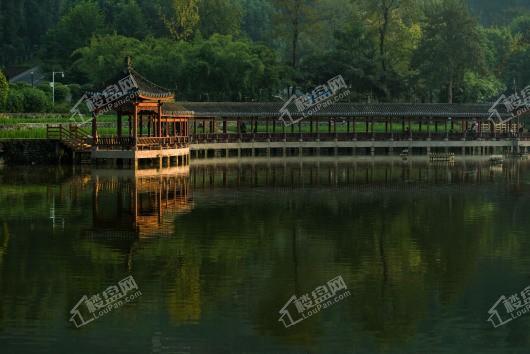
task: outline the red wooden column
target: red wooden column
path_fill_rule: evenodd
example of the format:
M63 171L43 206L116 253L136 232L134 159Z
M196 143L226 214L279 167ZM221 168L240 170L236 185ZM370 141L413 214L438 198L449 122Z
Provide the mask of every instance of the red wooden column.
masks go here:
M160 101L158 101L158 111L157 109L158 123L157 136L160 137L162 137L162 105Z
M94 146L97 145L97 112L95 112L93 113L92 126L92 134L93 142Z
M121 138L122 136L122 116L121 112L118 112L117 115L117 134L118 138Z
M137 144L138 132L138 108L137 104L134 104L133 122L132 126L133 132L133 136L134 146L138 145Z

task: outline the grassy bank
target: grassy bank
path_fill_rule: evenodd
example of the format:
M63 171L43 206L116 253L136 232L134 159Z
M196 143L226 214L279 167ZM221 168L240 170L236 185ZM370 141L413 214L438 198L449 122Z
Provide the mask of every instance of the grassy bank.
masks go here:
M46 124L53 125L62 124L66 125L74 123L70 118L70 116L60 115L52 115L48 114L44 115L37 115L29 114L26 116L19 114L10 117L9 114L2 114L0 117L0 139L23 139L46 138ZM116 119L115 116L109 115L106 115L98 117L98 123L115 123ZM108 134L110 135L115 134L116 128L104 127L99 129L101 135ZM90 131L90 124L85 124L84 126L85 130Z

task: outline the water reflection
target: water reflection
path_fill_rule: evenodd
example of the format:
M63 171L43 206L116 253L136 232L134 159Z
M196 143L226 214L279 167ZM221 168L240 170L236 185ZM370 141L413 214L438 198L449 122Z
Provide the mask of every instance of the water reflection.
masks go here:
M192 210L193 205L189 182L189 166L169 168L162 170L139 170L135 171L117 170L93 170L91 175L92 187L92 211L93 227L85 232L87 236L100 238L117 237L131 237L146 238L159 235L174 235L173 217L178 214L188 213Z
M269 163L213 164L192 166L190 170L129 172L97 170L81 172L47 170L35 174L16 169L0 171L0 338L8 352L43 352L52 347L48 338L64 343L65 348L87 353L105 337L104 352L261 352L268 353L337 352L433 352L433 346L445 352L507 352L525 348L529 343L529 320L522 318L492 333L486 312L501 294L511 294L527 286L530 264L529 201L530 163L517 162L494 166L483 162L458 163L453 166L404 162L329 162L305 161L301 163ZM96 293L129 273L133 274L143 294L142 299L79 331L68 328L68 312L82 295ZM341 274L352 293L351 297L288 330L278 321L279 311L292 295L305 293ZM41 333L30 341L22 342L29 330ZM55 220L64 219L64 228L49 218L51 206ZM455 344L455 340L465 335L466 340Z

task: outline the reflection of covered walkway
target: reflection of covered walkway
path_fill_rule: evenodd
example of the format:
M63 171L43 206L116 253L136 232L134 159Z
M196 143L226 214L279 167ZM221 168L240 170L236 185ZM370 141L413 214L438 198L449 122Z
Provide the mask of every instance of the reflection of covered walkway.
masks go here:
M314 187L335 189L336 188L361 191L375 191L379 192L437 190L442 193L457 188L466 192L481 193L490 190L500 180L518 183L519 175L530 168L530 164L516 160L499 165L493 165L487 160L470 160L454 163L429 163L417 159L404 162L385 158L377 158L377 163L371 158L352 161L347 158L323 157L319 159L314 158L275 160L263 159L220 159L202 160L193 165L190 174L190 184L195 194L213 190L230 191L246 187L270 189L272 193L277 190Z

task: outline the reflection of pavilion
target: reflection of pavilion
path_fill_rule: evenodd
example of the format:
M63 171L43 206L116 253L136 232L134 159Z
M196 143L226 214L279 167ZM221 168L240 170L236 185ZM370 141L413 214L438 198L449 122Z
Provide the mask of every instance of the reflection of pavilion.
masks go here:
M93 237L102 237L123 238L136 237L143 238L158 235L170 235L174 233L174 223L172 217L178 214L189 212L192 208L191 194L189 187L189 165L159 170L94 170L92 174L93 191L92 189L93 227L87 232Z

